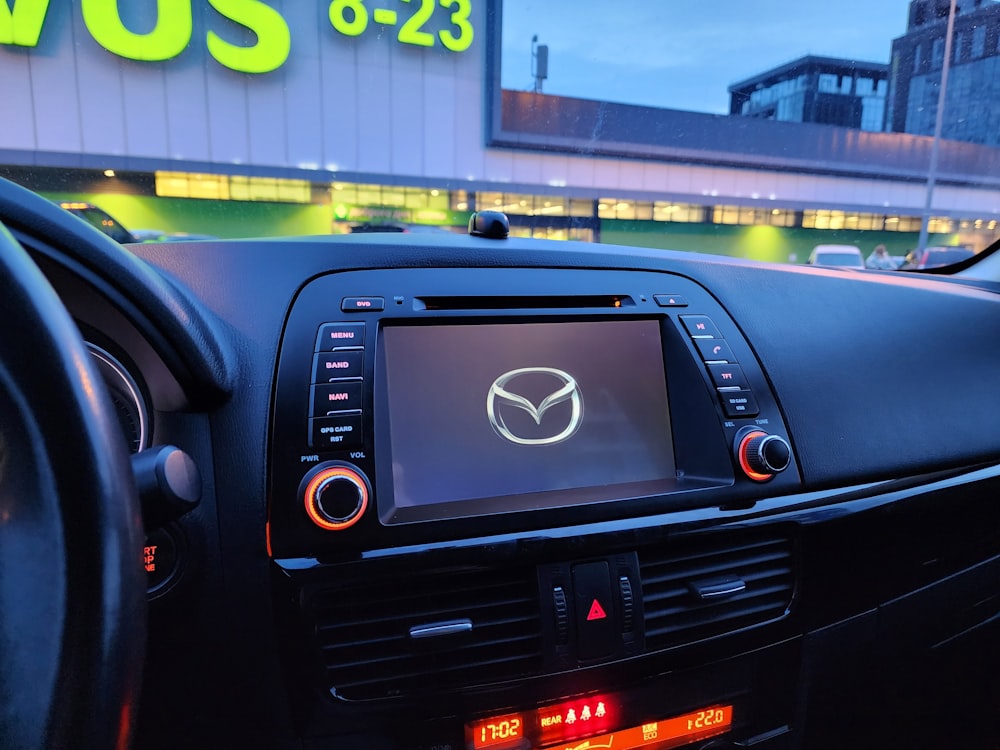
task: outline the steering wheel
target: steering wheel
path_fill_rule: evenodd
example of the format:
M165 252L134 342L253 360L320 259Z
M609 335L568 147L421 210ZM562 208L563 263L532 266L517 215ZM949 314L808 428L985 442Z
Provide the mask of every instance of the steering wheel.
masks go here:
M127 748L137 708L145 638L145 574L141 564L143 532L135 486L124 441L118 433L107 395L74 323L44 276L9 232L0 225L0 591L0 748L78 747Z

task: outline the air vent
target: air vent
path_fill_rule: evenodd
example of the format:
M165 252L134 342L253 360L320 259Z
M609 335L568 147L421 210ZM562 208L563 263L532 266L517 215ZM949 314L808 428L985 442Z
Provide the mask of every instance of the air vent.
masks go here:
M787 614L793 595L792 541L785 539L733 539L727 544L701 539L666 545L661 551L646 550L640 553L640 568L645 616L645 634L647 651L655 651L691 643L780 619Z
M346 700L363 700L481 685L537 674L541 667L541 630L534 569L520 571L463 569L398 575L386 580L369 580L363 585L325 589L311 596L310 606L332 691Z

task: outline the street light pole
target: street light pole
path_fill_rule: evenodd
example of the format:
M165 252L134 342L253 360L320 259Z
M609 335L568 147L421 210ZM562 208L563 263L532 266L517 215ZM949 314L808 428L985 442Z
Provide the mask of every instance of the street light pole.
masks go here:
M939 155L939 142L942 134L947 85L952 55L953 31L957 0L951 0L950 5L945 39L944 56L939 89L935 127L931 148L930 162L928 172L926 197L917 249L922 252L926 247L929 235L929 228Z

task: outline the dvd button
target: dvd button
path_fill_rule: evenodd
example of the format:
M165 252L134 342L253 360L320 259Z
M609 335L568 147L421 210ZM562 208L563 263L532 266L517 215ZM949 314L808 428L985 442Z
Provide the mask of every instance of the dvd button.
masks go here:
M719 391L719 396L727 417L745 417L756 416L759 412L757 403L752 393L749 389L741 389L739 390L729 390Z
M347 297L343 298L341 308L345 312L372 311L380 311L384 310L384 297L365 297Z
M315 355L313 373L313 383L324 383L334 380L355 377L361 377L363 373L363 349L354 351L332 352L321 352Z
M748 388L748 384L741 368L738 364L710 364L707 366L710 374L715 385L720 388L737 388L744 389Z
M723 339L693 339L703 361L708 362L735 362L736 360L730 347Z
M360 410L362 406L362 382L351 382L349 383L323 384L312 386L313 415L319 417L334 412Z
M694 338L723 338L722 334L714 323L708 316L698 315L679 316L689 335Z
M353 414L349 415L340 415L316 418L310 420L310 433L311 441L310 445L318 450L359 447L363 441L363 427L361 414Z
M340 348L359 347L364 346L365 332L365 323L329 323L321 326L316 344L316 351L329 351Z

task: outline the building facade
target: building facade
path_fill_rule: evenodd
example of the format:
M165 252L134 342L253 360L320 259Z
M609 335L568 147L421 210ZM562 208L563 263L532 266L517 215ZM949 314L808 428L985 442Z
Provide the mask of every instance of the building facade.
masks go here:
M1000 4L994 0L963 0L958 3L954 26L942 135L946 139L996 146L1000 145ZM946 43L947 20L949 4L946 0L913 0L910 5L907 32L892 42L892 66L887 123L889 131L931 136L935 130Z
M806 56L730 86L730 114L769 120L826 124L875 132L883 131L889 69L887 64L813 56Z
M230 236L328 233L377 222L459 229L474 209L498 208L510 213L515 234L707 250L763 260L804 260L813 244L851 240L860 232L873 233L860 244L888 243L895 252L912 246L923 209L931 139L821 125L673 111L501 89L499 71L502 0L438 5L413 38L415 3L354 16L346 3L311 0L228 4L198 0L176 3L189 11L165 21L157 16L158 3L73 0L65 3L0 3L0 172L55 199L93 201L127 227ZM932 227L941 244L996 231L1000 217L1000 151L986 147L973 151L942 148ZM846 87L846 72L817 93L856 98L867 90L857 65ZM235 9L253 6L255 14L240 15Z

